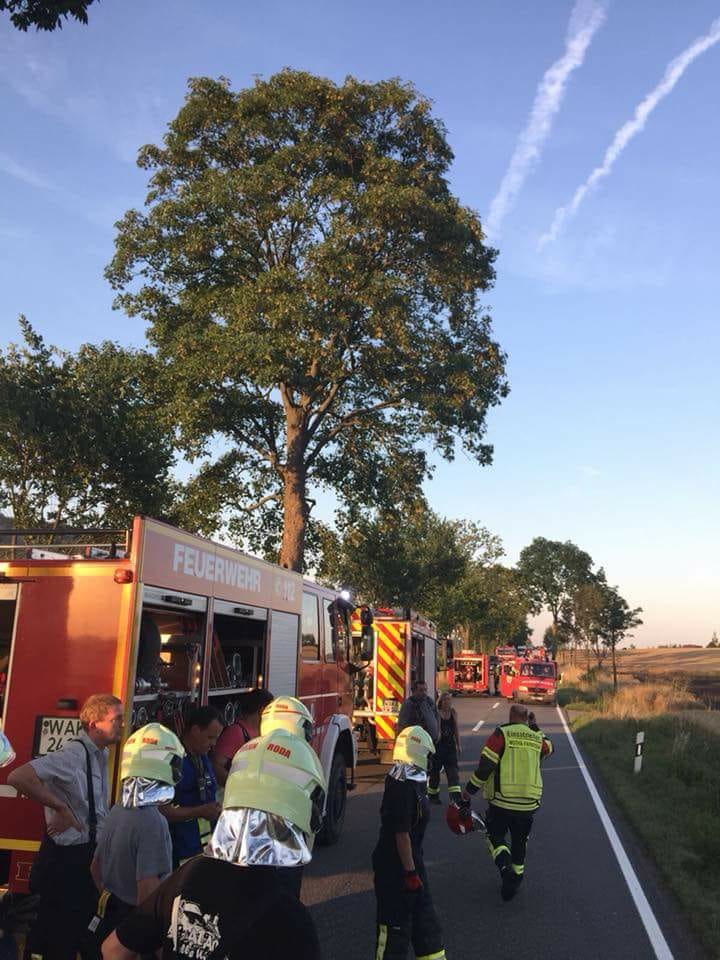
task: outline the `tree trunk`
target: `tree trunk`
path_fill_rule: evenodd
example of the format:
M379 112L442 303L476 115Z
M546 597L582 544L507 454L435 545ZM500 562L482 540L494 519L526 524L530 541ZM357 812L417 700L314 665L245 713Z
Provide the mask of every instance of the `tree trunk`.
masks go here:
M306 530L309 513L309 508L306 497L307 484L305 460L304 455L305 451L304 432L298 424L288 423L287 460L283 473L283 534L279 560L279 565L290 570L302 573L304 568L304 555Z
M612 656L613 678L613 689L616 694L617 691L617 675L616 652L616 643L612 642Z

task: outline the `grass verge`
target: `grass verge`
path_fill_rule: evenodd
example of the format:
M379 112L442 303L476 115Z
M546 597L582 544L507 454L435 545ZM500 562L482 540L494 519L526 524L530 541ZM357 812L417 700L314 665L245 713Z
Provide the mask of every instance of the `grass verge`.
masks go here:
M593 761L608 788L655 860L668 885L676 895L693 926L713 957L720 957L720 759L720 737L699 725L687 716L647 716L640 720L608 716L590 711L574 717L573 728L580 745ZM643 769L637 776L633 772L635 735L641 728L645 733Z

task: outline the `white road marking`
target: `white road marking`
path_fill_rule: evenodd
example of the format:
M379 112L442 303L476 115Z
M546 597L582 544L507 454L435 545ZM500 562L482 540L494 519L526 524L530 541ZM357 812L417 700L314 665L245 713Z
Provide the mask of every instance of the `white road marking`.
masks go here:
M496 709L500 706L500 702L498 701L493 705L492 709Z
M604 804L590 775L584 764L580 753L560 707L556 706L557 711L574 755L579 765L587 787L615 855L655 954L657 960L674 960L673 955L632 866Z
M478 732L479 730L483 725L484 721L482 720L481 720L472 728L472 732Z

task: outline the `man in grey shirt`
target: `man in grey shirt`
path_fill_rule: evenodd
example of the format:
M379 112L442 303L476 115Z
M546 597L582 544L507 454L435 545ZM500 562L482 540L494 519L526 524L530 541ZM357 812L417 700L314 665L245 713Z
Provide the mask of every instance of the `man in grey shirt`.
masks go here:
M17 768L8 776L8 783L20 793L45 806L46 834L34 862L30 880L31 891L40 895L37 917L28 937L26 953L40 955L46 960L74 960L78 951L84 954L83 938L96 901L97 893L90 874L90 865L94 851L97 831L107 815L108 801L107 746L119 741L122 735L123 707L118 698L107 693L90 696L83 706L80 715L82 731L78 740L67 743L61 750L36 759ZM92 781L92 793L87 789Z
M420 725L429 735L436 744L439 736L439 729L437 708L427 694L428 687L424 681L418 680L413 683L411 695L403 704L399 713L396 731L398 735L407 726Z

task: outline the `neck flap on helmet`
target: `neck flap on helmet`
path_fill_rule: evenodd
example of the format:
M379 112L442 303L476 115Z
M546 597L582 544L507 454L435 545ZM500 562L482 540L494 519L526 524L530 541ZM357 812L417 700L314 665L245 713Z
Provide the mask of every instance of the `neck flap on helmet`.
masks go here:
M392 766L388 774L392 778L399 781L411 780L417 782L426 783L428 778L427 772L418 766L413 764L409 764L402 761L395 761Z
M136 776L125 778L122 783L121 805L126 808L136 808L159 805L172 802L175 791L173 786L154 779Z
M265 866L286 867L304 865L312 860L311 848L312 843L300 829L281 816L250 808L225 809L220 816L207 849L207 855L241 866Z

